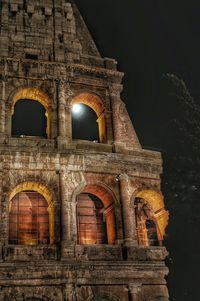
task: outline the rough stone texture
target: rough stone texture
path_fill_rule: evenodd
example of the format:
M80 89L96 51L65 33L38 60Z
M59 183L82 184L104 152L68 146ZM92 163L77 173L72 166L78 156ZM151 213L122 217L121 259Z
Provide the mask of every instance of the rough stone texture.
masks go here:
M165 247L144 247L138 245L134 200L140 192L144 191L144 196L153 191L145 201L150 203L162 240L168 217L160 191L160 175L162 171L162 162L160 153L142 150L124 104L120 98L122 74L116 70L116 64L114 60L101 57L76 7L71 1L61 0L39 0L35 1L9 0L1 0L0 6L0 191L0 301L26 300L63 301L84 300L93 301L96 297L112 301L151 301L168 298L165 276L168 272L164 262L167 253ZM11 194L21 187L33 187L40 192L47 190L52 197L54 209L54 240L51 245L9 245L9 206ZM76 196L82 192L94 193L104 202L111 201L115 219L115 229L111 229L115 235L115 243L111 245L77 245ZM44 105L49 119L48 139L41 139L37 137L25 137L17 138L11 136L11 119L15 102L24 98L35 99ZM98 117L99 131L102 135L102 144L72 139L71 124L71 104L81 101L79 95L88 95L81 100L93 108L101 108Z

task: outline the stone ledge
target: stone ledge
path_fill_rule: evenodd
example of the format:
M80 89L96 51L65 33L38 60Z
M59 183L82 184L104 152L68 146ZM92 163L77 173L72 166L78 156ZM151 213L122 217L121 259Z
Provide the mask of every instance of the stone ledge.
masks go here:
M91 151L106 152L112 152L112 145L100 143L90 141L82 140L75 140L74 139L73 144L76 148L77 149L87 150L87 149Z
M122 260L122 251L121 246L109 245L93 245L95 246L89 245L78 245L75 247L75 251L76 259L79 260L86 260L105 261L111 261L113 260L118 261Z
M55 146L55 142L54 140L37 137L30 137L26 136L28 137L18 137L0 138L0 145L2 145L8 147L15 147L19 148L22 147L22 148L26 147L33 148L35 149L36 147L39 148L54 148Z
M25 261L52 260L56 260L58 257L57 246L53 245L37 246L27 246L21 245L23 246L15 245L8 245L3 247L3 259L6 261Z
M168 252L165 247L134 247L130 246L126 248L127 252L127 260L131 260L148 261L164 261L167 256L168 256Z

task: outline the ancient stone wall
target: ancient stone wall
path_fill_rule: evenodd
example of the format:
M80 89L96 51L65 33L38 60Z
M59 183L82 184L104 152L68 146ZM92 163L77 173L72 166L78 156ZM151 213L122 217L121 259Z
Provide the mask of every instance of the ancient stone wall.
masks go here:
M160 153L142 149L121 96L123 74L116 70L116 63L113 59L102 59L74 2L65 0L32 1L12 0L2 0L0 6L0 189L0 301L55 301L94 300L127 301L152 301L159 297L168 298L165 276L169 273L164 261L168 253L162 244L168 219L168 213L165 209L163 197L160 191L160 176L162 172L162 159ZM34 191L42 195L48 203L50 238L50 244L9 244L10 210L13 197L24 191ZM80 244L78 238L79 226L77 212L77 196L85 193L93 195L102 202L102 211L104 215L108 240L108 244ZM33 100L39 102L45 109L47 121L47 139L40 137L22 135L16 138L12 134L12 116L15 110L15 104L21 100ZM74 140L72 136L72 106L79 103L87 105L96 113L99 132L99 142ZM139 244L135 202L136 198L141 198L146 207L150 208L151 216L156 223L159 245L153 246ZM30 206L30 216L33 214Z

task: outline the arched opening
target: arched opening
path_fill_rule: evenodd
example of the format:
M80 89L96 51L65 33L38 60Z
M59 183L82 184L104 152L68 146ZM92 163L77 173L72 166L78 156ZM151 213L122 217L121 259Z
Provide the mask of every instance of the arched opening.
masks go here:
M36 136L40 137L47 138L46 127L47 129L47 119L45 115L45 109L39 102L26 99L28 100L20 100L15 104L14 113L12 116L12 135L13 137L32 136Z
M47 94L36 88L23 88L16 92L12 100L12 136L37 136L45 138L51 138L51 128L50 124L51 112L50 100Z
M84 117L84 110L90 115L90 119L93 123L88 123L87 117L84 118L85 126L87 129L91 127L92 127L92 135L91 135L93 138L94 132L97 137L97 133L96 130L98 126L98 139L93 139L93 141L96 140L100 142L101 143L107 143L106 130L105 108L103 103L100 98L96 95L89 93L83 92L78 95L72 99L71 105L72 105L72 116L73 126L75 129L75 122L78 123L78 119L79 115L78 113L76 119L73 115L77 115L75 113L76 110L80 112L82 107L84 109L82 115ZM80 130L80 126L76 125ZM96 119L96 122L94 122L94 119ZM93 114L92 116L92 112L93 110ZM89 139L85 139L83 140L87 140ZM73 113L74 110L74 114Z
M91 194L85 194L80 194L77 198L77 208L78 230L78 240L79 244L108 244L107 238L106 223L104 215L104 207L100 199L95 196Z
M114 204L112 195L104 188L98 185L87 185L82 192L82 193L77 196L77 239L79 244L114 244L116 235L115 223Z
M50 240L49 235L49 220L48 203L42 195L37 192L33 191L25 191L17 193L11 201L10 207L9 218L9 244L28 245L49 244Z
M96 121L97 120L97 116L95 112L88 106L83 104L74 104L72 108L72 138L74 139L78 139L92 141L99 141L99 134L98 125Z
M54 239L54 208L51 195L45 186L32 182L26 182L17 186L12 192L10 196L9 207L9 244L24 245L52 244Z
M136 224L137 230L138 244L142 246L157 246L161 245L164 238L165 232L166 227L168 223L168 212L165 210L163 196L159 193L155 191L149 190L143 190L145 191L140 191L137 195L135 199L135 208Z

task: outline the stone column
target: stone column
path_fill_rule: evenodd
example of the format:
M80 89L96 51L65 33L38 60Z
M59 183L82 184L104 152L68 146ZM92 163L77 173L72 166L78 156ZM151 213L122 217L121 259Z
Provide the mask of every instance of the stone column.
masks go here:
M141 292L141 284L130 284L129 286L129 290L130 300L133 301L139 301L142 299L140 298Z
M65 87L63 82L61 80L58 84L58 114L59 132L59 137L62 138L66 137L66 125L65 108L66 104L65 93Z
M121 211L122 213L122 208L121 204L117 203L116 205L115 203L115 209L116 225L116 239L115 243L120 245L123 244L123 225Z
M3 79L0 85L2 90L2 93L0 97L0 135L5 135L5 108L6 94L5 96L6 83Z
M113 85L111 88L110 94L111 96L112 115L113 123L114 142L114 144L117 148L118 145L123 147L123 146L125 147L124 143L121 140L121 131L119 123L119 108L122 103L120 96L120 92L121 93L123 89L122 85Z
M65 118L66 134L66 138L69 144L70 142L71 144L72 138L72 121L71 112L71 108L70 104L67 104L65 108Z
M69 195L67 187L67 181L65 173L62 170L60 173L60 185L61 205L61 234L62 232L61 239L61 255L62 259L66 258L67 257L73 257L74 255L74 245L71 238L71 229L70 225L71 209L71 203L69 200Z
M68 101L70 96L72 96L72 92L69 88L69 84L64 81L59 81L57 90L58 98L58 139L57 137L58 142L58 146L61 148L65 148L71 143L72 139L72 128L71 111L71 107Z
M65 300L68 301L75 301L75 290L73 284L66 284L64 290Z
M112 120L111 116L112 112L110 111L105 111L105 115L107 130L107 142L108 144L112 144L113 142L113 131Z
M129 179L128 175L124 174L120 174L118 178L120 185L120 194L122 206L122 210L124 229L124 243L127 245L137 246L137 236L136 229L135 216L133 210L133 209L130 205L130 196L128 191L129 187Z

